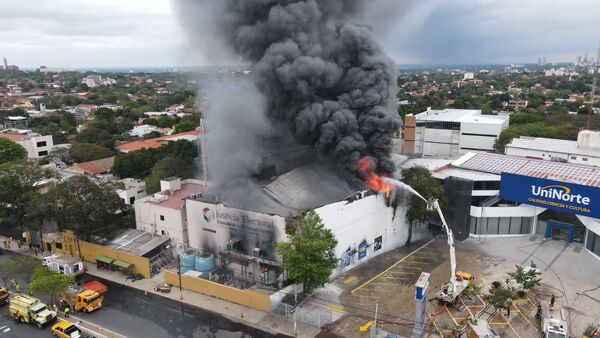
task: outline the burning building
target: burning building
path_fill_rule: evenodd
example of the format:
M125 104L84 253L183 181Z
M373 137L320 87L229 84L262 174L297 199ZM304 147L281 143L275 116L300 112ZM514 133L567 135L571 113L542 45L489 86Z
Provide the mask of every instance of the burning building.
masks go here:
M185 201L189 246L205 251L234 253L267 261L275 265L280 261L274 249L274 244L285 240L285 217L313 207L338 240L337 255L340 259L340 272L383 252L405 244L408 236L405 207L399 204L394 181L386 177L395 170L391 157L392 135L402 124L396 109L397 80L394 63L384 52L361 17L370 0L234 0L212 1L180 0L176 3L192 45L210 53L220 63L227 59L246 63L249 69L247 79L238 78L207 88L204 115L206 131L203 135L203 159L210 185L201 193L189 197ZM417 228L412 238L417 241L422 233Z
M251 257L256 257L275 262L281 262L274 249L274 244L286 240L285 227L285 217L296 213L300 209L314 208L327 228L331 229L338 241L335 252L340 261L334 276L382 253L404 245L408 237L408 228L406 218L406 206L390 206L390 198L393 188L386 194L377 194L365 188L363 184L347 179L337 168L333 161L321 159L310 162L266 181L251 180L218 186L185 199L185 207L190 247L209 252L233 252ZM427 233L424 225L413 230L412 240L419 240Z

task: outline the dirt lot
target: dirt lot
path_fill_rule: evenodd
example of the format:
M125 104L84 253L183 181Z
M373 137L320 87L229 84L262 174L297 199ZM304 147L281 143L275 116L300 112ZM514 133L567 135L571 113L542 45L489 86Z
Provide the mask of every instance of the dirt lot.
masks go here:
M595 315L600 309L600 305L584 297L577 297L574 290L569 303L562 293L564 285L561 279L555 277L564 274L563 279L574 277L572 273L552 270L551 266L558 270L566 270L557 263L560 259L570 261L571 257L559 255L579 255L582 251L576 247L560 250L562 243L530 242L522 238L513 241L484 243L472 239L457 245L457 270L468 272L474 275L476 284L481 285L484 291L488 290L493 280L505 283L507 271L514 271L515 264L525 265L535 258L535 254L515 253L515 247L522 244L535 250L540 246L552 254L559 253L550 263L543 259L548 266L542 276L549 286L539 286L526 297L515 301L509 316L505 311L496 314L492 306L486 307L487 301L484 295L470 298L463 296L457 306L440 306L436 300L427 302L427 312L430 316L425 328L431 338L447 334L464 325L469 316L476 317L479 312L486 309L481 318L488 321L501 337L539 337L539 320L535 318L538 301L549 298L553 294L557 295L558 303L570 310L573 336L581 336L584 327L598 319ZM379 327L389 332L402 336L410 337L415 323L415 313L414 284L421 272L431 272L429 298L432 299L443 283L449 281L450 273L448 248L444 238L438 238L430 242L425 241L384 254L334 280L335 286L315 295L314 302L320 305L343 309L343 317L326 327L318 337L369 337L368 332L360 332L359 328L373 319L377 303ZM578 274L583 279L572 283L580 289L593 288L595 281L590 281L587 275ZM600 267L600 262L594 259L585 262L593 265L592 273ZM336 296L330 292L335 289L340 290Z

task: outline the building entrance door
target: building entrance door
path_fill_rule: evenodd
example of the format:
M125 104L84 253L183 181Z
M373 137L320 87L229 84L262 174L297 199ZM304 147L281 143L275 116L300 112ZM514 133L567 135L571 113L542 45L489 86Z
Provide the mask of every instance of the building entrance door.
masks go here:
M569 223L563 223L555 221L548 221L546 229L546 235L545 233L546 238L551 238L555 239L566 240L570 243L573 243L575 229L574 225Z

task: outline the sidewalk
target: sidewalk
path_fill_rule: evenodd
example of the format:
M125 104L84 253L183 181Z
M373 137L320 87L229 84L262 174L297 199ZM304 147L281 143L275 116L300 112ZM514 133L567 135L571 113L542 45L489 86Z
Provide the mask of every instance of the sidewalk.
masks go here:
M278 334L293 337L293 322L281 316L264 312L198 293L183 289L181 295L178 286L173 286L170 293L165 293L154 291L155 286L164 280L162 271L150 279L144 279L133 282L125 280L127 276L120 272L97 269L95 264L84 262L85 267L88 274L146 292L188 304L220 315L230 320L274 334ZM296 337L309 338L315 337L320 331L320 329L307 324L298 322ZM17 240L12 240L10 251L33 256L33 252L29 249L27 245L23 245L22 248L17 248ZM0 244L9 238L0 236Z

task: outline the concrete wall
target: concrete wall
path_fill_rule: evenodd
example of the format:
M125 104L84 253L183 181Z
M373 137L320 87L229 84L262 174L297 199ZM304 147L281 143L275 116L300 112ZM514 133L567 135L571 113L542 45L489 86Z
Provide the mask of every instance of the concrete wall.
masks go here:
M406 207L397 207L394 217L394 209L385 205L385 199L383 195L372 195L349 203L345 201L335 203L316 209L326 227L332 230L338 242L335 253L342 263L342 258L347 251L358 251L361 242L366 241L367 247L366 257L359 259L357 253L351 256L348 266L342 266L332 273L334 277L382 253L405 245L408 236L409 226L406 220ZM422 238L426 232L417 226L413 233L412 240L416 241ZM375 242L381 236L381 247L377 250Z
M138 273L142 275L146 278L151 278L150 266L150 262L148 258L137 256L128 252L123 251L112 248L83 241L79 241L79 246L82 260L96 264L96 258L100 256L105 256L111 258L120 260L134 264L132 271L134 273Z
M460 134L458 130L418 128L421 130L416 135L417 141L415 142L422 144L420 151L424 156L446 156L448 155L457 154L459 149L459 142Z
M60 253L76 257L80 257L85 261L96 264L96 257L103 256L128 262L134 264L132 272L141 274L146 278L151 278L150 267L150 262L148 258L137 256L128 252L88 242L84 241L77 241L76 235L69 231L63 233L63 238L55 241L51 244L53 253ZM57 248L57 244L60 244L61 248ZM46 247L47 243L44 243L44 250Z
M182 288L214 297L262 311L267 313L271 311L271 306L269 294L247 289L242 290L217 283L200 278L183 275L181 277L181 284ZM164 273L166 283L179 287L179 277L177 273L172 271L166 270Z

